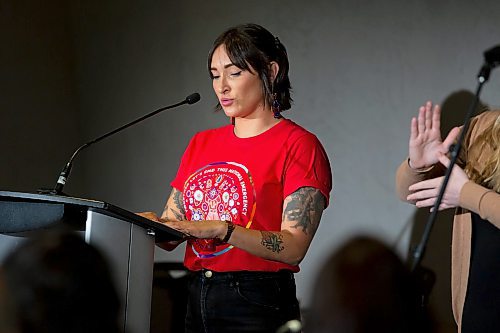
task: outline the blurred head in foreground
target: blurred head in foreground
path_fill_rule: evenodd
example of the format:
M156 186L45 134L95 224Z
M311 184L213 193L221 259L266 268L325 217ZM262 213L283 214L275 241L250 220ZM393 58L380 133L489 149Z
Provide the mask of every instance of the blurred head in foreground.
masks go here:
M409 270L394 252L382 242L370 237L358 236L346 242L327 259L316 280L311 306L305 321L307 332L340 332L347 333L378 332L421 332L426 323L418 306L417 297L418 292L412 276Z
M77 233L59 232L43 232L29 239L10 254L3 263L1 271L5 288L6 296L9 300L9 307L14 315L18 333L61 332L71 333L88 332L120 332L118 319L120 304L107 262L98 250L84 241Z

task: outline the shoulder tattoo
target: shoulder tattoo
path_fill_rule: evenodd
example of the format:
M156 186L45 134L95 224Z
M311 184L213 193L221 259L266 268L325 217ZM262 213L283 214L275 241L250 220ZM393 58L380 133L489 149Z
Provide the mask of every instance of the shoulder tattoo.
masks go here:
M287 204L283 213L283 217L290 221L296 222L292 227L295 228L301 228L306 235L310 232L314 233L318 227L325 204L325 198L321 192L317 189L312 187L302 187L290 195L291 199Z

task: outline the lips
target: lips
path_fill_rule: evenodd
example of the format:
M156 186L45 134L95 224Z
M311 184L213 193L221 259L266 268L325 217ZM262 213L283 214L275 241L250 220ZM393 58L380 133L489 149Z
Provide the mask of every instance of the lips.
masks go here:
M230 99L224 98L220 100L220 103L221 105L226 107L232 105L233 103L233 99Z

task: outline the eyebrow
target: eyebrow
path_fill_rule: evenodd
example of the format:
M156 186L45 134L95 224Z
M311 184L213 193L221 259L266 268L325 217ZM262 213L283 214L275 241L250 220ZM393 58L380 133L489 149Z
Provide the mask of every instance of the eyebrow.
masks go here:
M229 64L224 65L224 69L231 68L229 67L237 66L232 63L231 63ZM216 71L217 69L213 67L211 67L210 70L214 70Z

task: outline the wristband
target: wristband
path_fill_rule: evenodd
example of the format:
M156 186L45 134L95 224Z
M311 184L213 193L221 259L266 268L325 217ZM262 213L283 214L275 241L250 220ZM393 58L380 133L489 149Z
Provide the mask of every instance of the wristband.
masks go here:
M227 227L227 232L223 239L222 238L222 243L227 243L229 240L235 228L235 225L231 222L226 221Z

